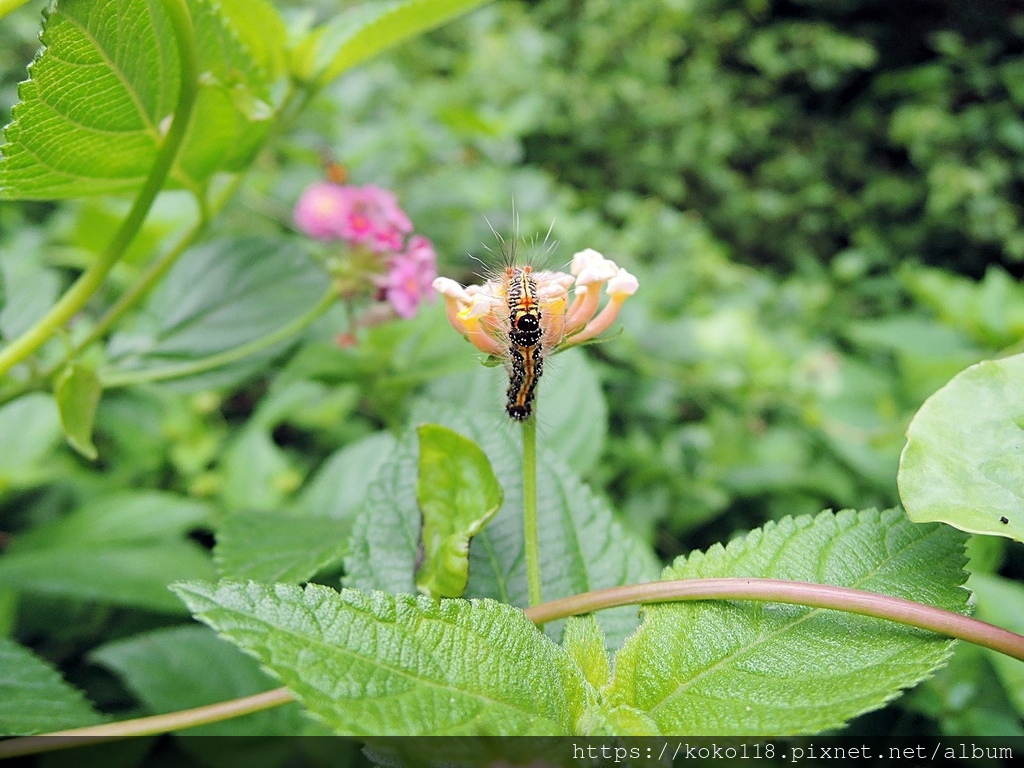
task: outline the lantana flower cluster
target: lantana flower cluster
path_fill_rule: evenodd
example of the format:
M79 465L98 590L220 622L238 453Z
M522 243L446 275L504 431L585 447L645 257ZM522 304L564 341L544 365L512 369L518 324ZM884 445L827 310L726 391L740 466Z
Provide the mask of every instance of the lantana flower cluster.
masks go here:
M541 270L534 273L541 310L542 342L546 349L561 349L594 339L613 325L625 300L639 288L637 278L592 248L573 255L569 273ZM444 298L448 320L454 328L482 352L499 357L508 352L509 310L507 299L507 282L499 276L481 285L463 286L450 278L438 277L432 285ZM602 287L608 297L602 309Z
M300 231L319 240L342 242L348 246L347 259L333 263L332 268L345 293L354 294L369 283L377 298L388 303L397 315L403 318L412 318L422 302L433 299L432 283L437 275L435 251L429 238L413 233L412 222L398 204L393 192L372 185L358 186L319 181L307 187L295 206L294 221Z

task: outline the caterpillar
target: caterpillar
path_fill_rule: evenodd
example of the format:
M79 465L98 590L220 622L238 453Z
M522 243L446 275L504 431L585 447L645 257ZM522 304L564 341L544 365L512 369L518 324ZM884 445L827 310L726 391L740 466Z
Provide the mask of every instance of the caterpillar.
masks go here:
M536 279L530 266L507 268L505 276L507 285L505 293L509 312L509 386L507 392L506 412L513 420L526 421L531 417L536 387L543 370L542 337L542 314Z

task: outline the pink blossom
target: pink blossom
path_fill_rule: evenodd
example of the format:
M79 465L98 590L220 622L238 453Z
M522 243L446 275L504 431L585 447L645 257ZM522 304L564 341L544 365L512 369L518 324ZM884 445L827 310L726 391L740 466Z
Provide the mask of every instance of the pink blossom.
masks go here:
M419 234L411 238L406 253L397 254L392 258L389 271L381 283L384 297L399 316L408 319L415 315L419 305L425 300L432 301L434 297L433 282L437 276L436 267L436 254L429 239Z
M318 239L327 240L339 238L338 224L344 215L349 205L348 198L343 187L331 183L321 182L312 184L304 190L294 209L294 219L298 229L305 234Z
M412 223L398 205L396 196L391 192L372 185L363 187L347 186L342 188L345 198L345 207L338 223L338 230L341 237L354 245L364 245L379 253L398 252L402 247L405 234L412 232Z

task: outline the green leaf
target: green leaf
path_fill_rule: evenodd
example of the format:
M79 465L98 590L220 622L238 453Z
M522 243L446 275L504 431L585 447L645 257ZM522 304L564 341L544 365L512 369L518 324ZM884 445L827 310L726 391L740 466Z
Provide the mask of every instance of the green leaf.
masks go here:
M584 691L585 681L563 650L543 636L518 609L491 601L432 600L426 597L400 596L344 590L340 593L316 584L306 586L188 582L174 587L196 616L254 656L284 682L309 711L341 735L554 735L570 733Z
M577 473L584 474L594 467L603 450L607 429L607 406L595 368L581 350L571 349L545 361L544 374L538 385L539 397L537 407L538 426L547 448L560 456ZM457 403L469 413L498 413L503 406L508 382L502 371L475 365L471 370L443 377L433 382L428 389L428 395L442 403Z
M976 596L976 617L1019 634L1024 634L1024 585L995 575L973 573L968 584ZM1024 719L1024 662L986 648L986 653L1003 685L1004 690L1020 717Z
M162 491L126 491L104 495L85 504L66 516L20 533L8 548L9 553L50 548L94 546L98 547L157 542L177 538L206 522L209 516L209 506L199 501Z
M182 579L213 577L213 568L207 553L195 545L181 540L147 544L76 547L60 546L11 552L0 558L0 586L14 587L27 594L55 596L126 606L167 613L181 613L181 605L166 588L171 582Z
M48 15L42 37L44 49L29 67L30 80L22 83L0 162L0 198L46 199L133 192L147 175L159 149L180 88L178 52L166 13L159 0L62 0ZM191 189L199 189L214 172L243 168L262 141L270 114L267 76L232 31L213 0L193 0L189 3L195 27L201 79L192 121L170 178Z
M438 26L483 4L486 0L379 0L375 2L364 2L338 15L330 22L314 30L297 50L293 67L299 77L326 83L357 64L395 45Z
M702 601L647 606L641 627L617 654L607 699L645 711L663 733L730 735L812 733L841 726L847 719L880 706L936 669L949 657L953 641L898 624L860 616L798 606L748 602ZM964 580L963 536L945 526L911 524L898 509L883 513L849 511L783 519L729 543L682 558L664 572L664 578L767 577L845 586L894 595L966 613L968 593L959 586Z
M151 714L159 714L202 706L258 693L276 687L275 681L262 671L254 660L203 627L192 625L162 629L105 644L90 653L90 660L116 673ZM190 729L183 732L191 736L206 735L257 736L293 735L301 728L301 716L297 705L280 707Z
M304 582L322 570L339 564L346 553L351 526L350 522L329 517L253 510L228 514L217 530L217 543L213 554L220 574L223 578L238 579L250 579L267 582Z
M650 580L657 575L657 563L649 549L625 531L608 508L554 454L541 449L538 458L538 506L543 593L546 601L595 589ZM511 421L467 416L431 403L419 409L414 422L438 422L470 438L484 450L505 493L504 505L485 530L474 538L470 548L468 597L488 597L524 607L529 603L523 551L521 440ZM353 528L351 551L345 561L347 586L398 593L413 592L420 528L415 482L418 466L416 437L407 433L377 474ZM629 606L601 612L597 618L611 648L617 647L637 625L637 609ZM554 636L560 634L560 622L547 627Z
M88 459L95 460L98 455L92 440L93 425L102 390L98 376L93 368L79 363L73 363L68 365L56 380L54 392L64 432L69 444L82 455Z
M299 508L308 514L324 515L351 523L366 495L371 481L383 462L394 450L396 441L389 432L376 432L337 451L327 458L302 491L296 503Z
M111 338L107 353L115 362L117 372L149 370L191 361L223 352L267 336L297 319L318 302L328 286L328 276L293 241L264 238L221 239L186 252L152 294L139 315ZM251 361L227 369L195 377L189 383L201 389L242 379L254 369ZM267 358L260 358L255 365L264 365Z
M103 722L104 718L94 710L81 691L68 684L50 664L9 639L0 638L0 735L7 736L34 734L87 726Z
M31 393L0 407L0 493L12 488L28 487L51 476L52 471L42 460L49 456L60 438L61 430L58 412L52 397L41 393Z
M609 683L611 673L610 662L603 634L593 615L582 617L573 617L567 620L562 643L565 649L584 675L585 679L594 689L599 690Z
M900 460L898 482L901 499L911 519L918 522L941 521L969 532L1004 536L1024 542L1024 492L1020 481L1024 470L1024 354L998 360L981 362L966 369L926 401L914 417L907 431L907 442Z
M503 492L483 451L472 441L453 431L439 425L427 424L417 428L419 447L419 469L417 485L417 498L423 518L422 537L424 556L416 575L416 586L422 593L435 597L460 597L465 590L469 575L469 548L471 539L479 533L500 509L503 501Z

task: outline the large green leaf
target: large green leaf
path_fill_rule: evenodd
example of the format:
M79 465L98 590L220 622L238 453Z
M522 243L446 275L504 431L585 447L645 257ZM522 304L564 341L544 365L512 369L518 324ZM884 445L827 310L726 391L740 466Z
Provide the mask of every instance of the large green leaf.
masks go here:
M107 353L115 360L118 372L156 369L223 352L269 335L302 316L318 301L328 287L328 276L291 241L256 238L220 239L187 252L175 265L148 300L139 316L112 337ZM196 382L205 386L224 382L214 374L196 377ZM251 371L251 366L232 367L227 372L228 380Z
M30 79L22 84L0 161L0 197L46 199L132 192L148 174L159 149L179 91L179 57L169 20L159 0L61 0L48 15L42 38L44 49L29 68ZM226 22L218 5L210 0L191 0L202 79L190 127L170 178L195 189L218 170L235 170L244 166L260 143L269 122L267 75Z
M538 456L538 505L543 599L554 599L606 587L649 580L657 574L657 564L650 550L623 530L606 505L590 491L558 457L543 449ZM485 451L506 495L501 511L471 543L468 597L488 597L519 606L528 606L528 590L523 553L521 442L515 424L505 420L466 416L435 404L424 404L413 421L440 423L472 439ZM346 557L346 586L400 593L413 591L420 529L420 515L416 499L417 447L413 434L407 434L378 472L353 530L351 554ZM598 618L610 647L615 648L637 626L637 610L629 606L602 612Z
M261 671L254 660L203 627L192 625L162 629L105 644L90 653L91 660L115 672L151 713L158 714L196 707L250 695L276 687L274 680ZM301 717L296 705L280 707L186 730L187 735L279 736L295 734L300 729Z
M429 598L334 590L312 584L303 589L288 585L188 582L174 587L198 618L253 655L283 681L310 711L339 733L358 735L569 735L576 720L587 683L565 652L541 634L518 609L491 601L433 600Z
M603 449L607 430L607 407L596 371L582 350L573 349L553 357L545 363L543 376L538 384L539 397L536 408L539 433L547 448L561 457L577 473L584 474L593 468ZM502 369L476 365L470 370L442 377L429 385L427 394L442 403L457 403L468 413L501 413L509 380Z
M746 602L710 601L646 606L643 624L616 655L613 679L606 693L607 700L645 711L664 734L711 734L716 735L812 733L838 727L853 716L878 707L937 668L951 654L952 640L896 624L861 616L797 606ZM783 519L729 543L682 558L664 572L664 578L768 577L852 587L894 595L966 613L968 592L959 586L964 580L964 536L945 526L911 524L898 509L882 513L849 511Z
M293 67L301 78L327 82L353 66L399 43L440 25L484 3L487 0L378 0L374 2L364 2L341 13L325 25L314 30L297 50Z
M900 495L909 517L917 522L942 521L968 532L1000 535L1024 541L1024 488L1020 480L1024 473L1024 355L979 363L964 370L925 402L907 429L907 443L901 456L898 479Z
M213 577L213 566L206 552L191 543L182 541L166 541L141 544L73 546L56 546L9 553L0 558L0 586L13 587L27 594L63 597L133 607L160 612L181 613L181 605L166 588L171 582L182 579Z
M5 638L0 638L0 735L6 736L34 734L92 725L103 722L104 718L95 711L82 693L67 683L51 665L28 650Z
M428 424L418 427L419 466L417 497L423 520L421 541L423 548L422 562L416 573L416 586L422 593L437 597L460 597L465 590L468 580L470 542L496 514L503 502L503 492L484 453L474 442L455 432L439 425Z
M329 517L267 511L252 510L232 513L218 526L215 559L220 576L232 579L250 579L268 582L304 582L322 570L340 563L347 549L350 522Z

